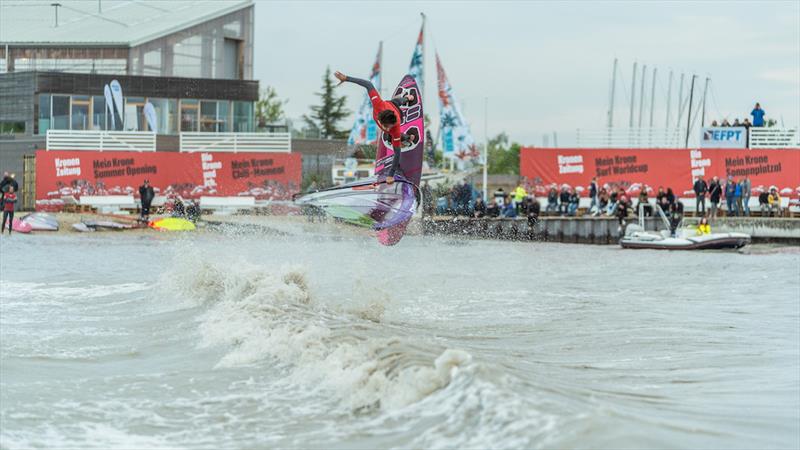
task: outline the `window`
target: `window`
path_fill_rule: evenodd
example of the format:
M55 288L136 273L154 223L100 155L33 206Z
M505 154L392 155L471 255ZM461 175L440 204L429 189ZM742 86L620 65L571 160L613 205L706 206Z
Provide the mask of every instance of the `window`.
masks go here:
M193 132L198 131L198 123L199 101L195 99L184 99L180 101L181 115L180 113L181 123L180 131Z
M144 54L143 63L143 71L142 75L158 76L162 75L161 53L161 49L157 47L157 49L149 51Z
M69 118L70 110L70 97L62 95L52 95L52 117L51 128L54 129L66 130L70 128L70 122Z
M89 115L89 96L84 96L77 95L72 96L71 109L71 130L85 130L89 129L90 116Z
M92 130L108 130L105 96L92 96Z
M147 100L152 103L156 114L157 132L159 134L175 134L176 130L177 116L177 100L173 99L151 98Z
M224 69L223 78L228 79L239 79L239 57L240 41L232 39L224 38Z
M124 112L125 116L124 121L124 130L129 131L145 131L145 123L143 110L145 101L143 97L126 97L124 100Z
M218 132L230 132L230 120L229 116L230 110L230 102L226 101L217 101L218 109L217 117L218 125Z
M48 94L40 94L39 97L38 128L38 134L44 135L51 125L51 96Z
M173 75L179 77L189 77L198 78L202 76L202 69L201 65L202 61L202 41L201 36L190 36L175 44L173 51L174 58L173 69Z
M217 102L213 101L202 101L200 108L200 131L205 132L217 132Z
M233 130L237 132L252 132L254 128L253 125L253 102L234 102Z
M25 122L11 121L0 121L0 134L25 134Z

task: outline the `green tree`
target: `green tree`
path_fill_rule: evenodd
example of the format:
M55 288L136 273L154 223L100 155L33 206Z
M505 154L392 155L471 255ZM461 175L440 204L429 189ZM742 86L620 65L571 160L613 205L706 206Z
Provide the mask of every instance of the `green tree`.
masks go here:
M506 174L519 175L519 170L520 144L516 143L510 143L507 133L501 133L489 140L488 163L487 172L490 174Z
M289 100L279 100L276 89L268 85L261 93L260 98L255 104L258 129L263 129L268 124L274 123L284 119L285 115L283 107Z
M320 137L325 138L346 138L347 131L337 129L337 123L349 115L350 111L345 108L345 104L346 98L343 96L337 97L334 92L335 87L331 76L330 67L327 67L323 79L322 91L315 94L321 98L321 105L311 106L312 115L303 115L304 120L309 126L309 128L317 128L320 132Z

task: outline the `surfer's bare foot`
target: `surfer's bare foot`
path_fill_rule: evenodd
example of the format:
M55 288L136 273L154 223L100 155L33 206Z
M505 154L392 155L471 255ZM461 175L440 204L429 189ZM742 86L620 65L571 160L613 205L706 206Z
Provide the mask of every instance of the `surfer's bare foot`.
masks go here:
M386 178L386 183L389 184L393 184L394 182L394 177L390 176Z

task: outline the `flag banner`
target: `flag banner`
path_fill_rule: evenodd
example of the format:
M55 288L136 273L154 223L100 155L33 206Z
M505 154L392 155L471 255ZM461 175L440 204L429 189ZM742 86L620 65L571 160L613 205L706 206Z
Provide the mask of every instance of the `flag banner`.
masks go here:
M654 194L658 187L672 188L677 196L694 197L692 189L695 178L701 175L708 183L715 175L723 181L730 175L737 181L750 176L753 195L757 195L765 189L775 186L785 196L797 197L800 193L800 149L608 149L522 148L520 155L520 174L526 178L538 196L544 196L551 185L574 187L584 195L588 195L587 187L592 178L596 177L599 185L617 189L622 188L635 197L645 188L649 194Z
M373 118L372 105L368 94L365 92L363 100L359 108L356 112L355 121L348 138L348 146L371 144L377 143L378 133L377 126ZM375 87L378 92L380 92L381 86L381 77L382 43L379 46L378 53L370 75L369 79Z
M414 78L417 85L423 95L425 94L424 83L424 57L423 53L424 43L424 22L422 27L420 30L409 67L408 74Z
M124 106L122 89L120 83L116 80L112 80L109 85L111 92L113 100L114 109L121 119L122 128L125 129L125 118L123 106Z
M104 92L106 107L110 116L111 122L111 126L108 130L116 130L116 125L114 109L112 96L110 87L107 83L104 87Z
M463 116L443 67L437 53L436 58L438 81L438 92L440 115L440 121L441 145L444 156L450 158L456 158L464 160L480 159L480 154L472 136L468 125Z
M56 151L36 150L36 200L50 200L71 197L78 199L83 195L138 195L138 188L146 178L160 195L180 195L184 198L198 199L202 196L253 196L260 200L290 200L299 190L302 166L301 155L297 153L238 153L216 152L183 153L171 152L71 151Z

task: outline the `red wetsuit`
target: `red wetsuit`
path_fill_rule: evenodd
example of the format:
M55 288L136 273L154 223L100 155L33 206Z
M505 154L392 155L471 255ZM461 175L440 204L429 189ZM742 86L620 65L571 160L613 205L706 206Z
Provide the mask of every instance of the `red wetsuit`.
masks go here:
M401 143L402 133L400 125L402 116L399 107L392 101L386 101L381 98L378 92L369 81L348 76L346 81L352 82L366 88L373 108L373 117L378 127L384 132L389 134L394 152L393 159L389 175L393 176L397 169L401 153ZM385 129L378 119L379 114L385 110L389 110L393 112L397 119L395 124L389 129Z

